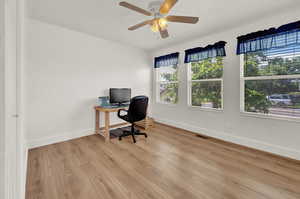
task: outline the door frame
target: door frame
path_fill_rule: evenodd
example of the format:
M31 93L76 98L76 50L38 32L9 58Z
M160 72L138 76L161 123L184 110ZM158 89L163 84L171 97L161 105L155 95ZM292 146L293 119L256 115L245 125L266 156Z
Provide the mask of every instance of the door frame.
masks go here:
M23 115L22 92L23 78L22 80L23 72L23 46L25 11L25 0L0 0L2 5L4 4L2 11L4 18L3 20L4 24L4 38L3 40L4 48L1 53L3 54L4 62L2 67L4 67L3 79L4 87L3 85L4 95L2 104L4 113L3 121L4 143L4 199L25 199L25 193L26 157L27 150L23 128Z

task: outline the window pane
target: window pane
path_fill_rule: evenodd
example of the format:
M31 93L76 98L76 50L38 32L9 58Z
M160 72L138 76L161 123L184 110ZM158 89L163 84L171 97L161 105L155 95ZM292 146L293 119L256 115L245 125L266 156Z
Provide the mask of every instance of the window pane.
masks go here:
M161 102L170 103L174 104L178 102L178 83L166 83L164 84L160 84L160 100Z
M206 108L214 108L218 109L222 108L222 96L221 98L222 82L220 81L207 81L203 82L192 82L192 101L191 99L192 106L198 106Z
M222 78L223 74L223 57L218 57L216 58L209 58L197 63L191 63L191 76L192 80L211 79L218 78Z
M269 51L260 51L262 52L248 53L244 56L245 61L244 74L245 77L261 76L284 75L289 75L300 74L300 53L294 52L290 52L283 54L273 54Z
M289 116L296 117L300 117L300 79L280 79L276 80L245 80L245 111L249 112L253 112L269 114Z
M163 67L157 69L159 74L158 79L158 81L178 81L178 68L176 64L175 66Z

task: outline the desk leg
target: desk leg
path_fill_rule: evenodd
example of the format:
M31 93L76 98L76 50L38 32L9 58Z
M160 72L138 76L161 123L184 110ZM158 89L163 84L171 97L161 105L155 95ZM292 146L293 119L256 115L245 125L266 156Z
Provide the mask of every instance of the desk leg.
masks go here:
M95 110L95 133L98 134L100 133L100 111L99 110Z
M105 142L109 142L110 140L109 123L110 125L110 113L109 112L105 112Z

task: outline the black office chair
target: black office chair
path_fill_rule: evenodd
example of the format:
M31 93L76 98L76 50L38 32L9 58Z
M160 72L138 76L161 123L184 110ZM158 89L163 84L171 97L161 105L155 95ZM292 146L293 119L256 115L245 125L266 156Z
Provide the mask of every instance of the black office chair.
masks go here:
M122 140L123 137L129 136L131 135L133 139L134 143L136 143L135 135L144 135L147 139L147 134L139 131L134 128L134 123L142 120L146 118L147 113L148 101L148 97L144 96L136 96L130 100L130 103L128 111L124 109L119 110L118 113L118 117L132 124L131 127L131 131L123 131L123 133L120 137L119 135L119 140ZM121 111L124 111L128 113L125 115L121 115Z

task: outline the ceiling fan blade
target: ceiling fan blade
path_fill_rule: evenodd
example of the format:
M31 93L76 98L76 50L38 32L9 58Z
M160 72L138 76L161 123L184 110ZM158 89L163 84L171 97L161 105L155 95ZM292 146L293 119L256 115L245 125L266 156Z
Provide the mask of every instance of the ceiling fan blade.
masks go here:
M169 13L169 12L172 8L177 2L179 0L165 0L161 6L160 8L160 12L161 14L165 14Z
M155 20L154 19L152 20L148 20L141 23L135 25L128 28L128 30L131 30L132 31L137 29L148 24L153 24L151 23Z
M167 29L162 29L159 27L160 34L163 39L164 39L168 37L169 37L169 33L168 33Z
M147 16L151 16L152 14L152 13L144 9L138 7L134 5L128 3L124 1L122 2L120 2L119 5L135 11L145 15Z
M166 17L167 21L172 22L186 23L195 24L199 21L199 18L197 17L180 16L173 16L171 15Z

